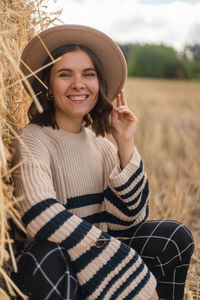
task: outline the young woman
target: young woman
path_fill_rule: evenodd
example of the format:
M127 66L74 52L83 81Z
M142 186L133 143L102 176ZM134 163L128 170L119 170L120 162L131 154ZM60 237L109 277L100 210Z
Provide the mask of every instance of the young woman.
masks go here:
M21 69L28 79L43 108L43 113L39 113L33 102L29 110L30 123L24 128L15 144L16 149L14 164L24 161L14 174L16 196L22 197L19 207L27 233L25 237L16 229L16 237L19 255L18 262L18 273L13 274L13 278L22 290L31 300L46 299L75 299L108 300L157 299L178 300L183 299L185 281L190 260L193 250L193 239L187 228L175 221L147 221L148 213L148 182L140 156L135 146L134 136L137 119L127 106L125 94L122 88L126 79L126 63L122 54L115 42L102 32L88 27L76 25L63 25L45 30L31 40L23 51ZM106 133L111 133L116 143L116 147L104 137ZM37 69L41 71L28 76L31 69L34 73ZM116 105L114 109L111 101L115 101Z

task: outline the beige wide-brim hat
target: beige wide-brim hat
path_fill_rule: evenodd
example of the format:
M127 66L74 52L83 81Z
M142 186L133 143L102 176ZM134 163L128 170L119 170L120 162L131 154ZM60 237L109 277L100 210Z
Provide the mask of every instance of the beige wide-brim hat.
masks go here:
M61 46L69 44L79 44L87 47L93 51L99 58L102 64L107 82L108 88L108 96L111 101L116 97L123 87L127 76L127 65L123 53L119 47L109 36L98 30L87 26L77 25L60 25L45 30L40 33L30 40L24 49L21 58L20 68L25 76L28 76L32 71L34 72L43 66L48 56L48 50L51 54L52 51ZM27 78L31 86L33 83L34 77L33 75ZM40 73L36 73L40 78Z

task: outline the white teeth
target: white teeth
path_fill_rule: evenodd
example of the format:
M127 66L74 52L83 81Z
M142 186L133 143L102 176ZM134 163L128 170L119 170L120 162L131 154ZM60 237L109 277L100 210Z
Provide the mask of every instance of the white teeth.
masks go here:
M69 98L73 101L82 101L86 99L86 96L69 96Z

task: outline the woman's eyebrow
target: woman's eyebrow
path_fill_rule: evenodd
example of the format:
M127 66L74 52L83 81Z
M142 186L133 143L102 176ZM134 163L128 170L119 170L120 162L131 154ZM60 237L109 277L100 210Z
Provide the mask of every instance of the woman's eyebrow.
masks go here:
M62 69L58 69L56 73L58 73L64 71L73 72L72 69L66 68L60 68Z
M84 71L95 71L96 73L96 69L92 67L84 69Z
M56 74L57 73L65 71L69 72L73 72L73 70L69 68L62 68L58 70L57 70ZM87 68L83 70L84 72L91 71L95 71L96 73L96 69L92 67L88 68Z

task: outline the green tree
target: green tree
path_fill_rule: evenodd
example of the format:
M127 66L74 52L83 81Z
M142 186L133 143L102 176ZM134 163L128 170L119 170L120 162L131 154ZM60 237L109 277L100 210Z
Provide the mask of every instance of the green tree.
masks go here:
M148 44L144 45L137 44L133 44L129 54L128 63L128 72L129 76L145 77L162 78L168 78L185 77L185 68L183 63L179 57L175 49L174 48L161 45Z
M194 44L192 45L186 45L184 48L182 55L182 57L184 64L187 76L187 78L192 79L200 79L200 44Z
M200 60L197 61L193 60L191 61L185 60L184 63L187 76L188 79L198 79L199 81L200 77Z
M130 60L129 59L131 50L133 46L133 44L129 43L127 44L119 44L119 46L121 49L125 57L126 61Z
M193 45L185 45L183 52L183 58L186 60L200 61L200 44L195 44Z

